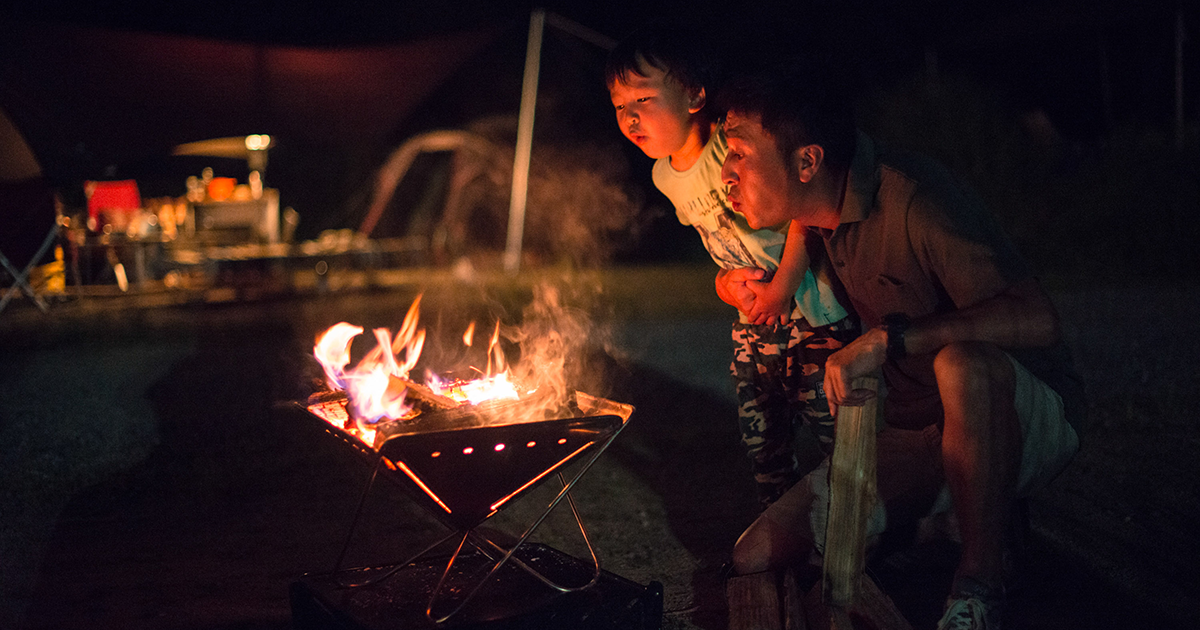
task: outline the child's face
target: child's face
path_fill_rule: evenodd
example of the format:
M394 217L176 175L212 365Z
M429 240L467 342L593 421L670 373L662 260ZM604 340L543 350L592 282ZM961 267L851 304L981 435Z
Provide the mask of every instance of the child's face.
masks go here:
M628 73L625 81L617 81L609 87L618 125L623 134L648 156L657 159L669 156L683 148L698 121L693 115L701 108L696 104L701 100L689 94L681 84L661 70L642 63L642 74Z

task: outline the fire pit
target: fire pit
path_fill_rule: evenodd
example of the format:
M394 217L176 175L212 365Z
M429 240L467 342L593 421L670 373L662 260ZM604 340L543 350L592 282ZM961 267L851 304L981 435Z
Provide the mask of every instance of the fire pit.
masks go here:
M329 574L308 576L293 588L293 611L337 608L357 610L357 618L371 617L368 606L355 605L350 592L390 593L387 599L395 613L380 619L407 620L396 628L489 621L553 610L557 626L574 611L593 625L606 617L596 611L607 599L615 603L614 627L659 627L661 616L661 584L644 588L603 571L569 491L626 426L634 407L561 387L561 378L552 378L531 388L518 378L519 392L498 349L499 325L488 349L488 369L472 382L447 381L430 374L423 385L408 380L408 372L416 362L425 333L416 326L415 303L394 343L387 331L375 331L380 345L349 371L349 341L363 329L340 324L327 331L314 350L334 390L316 394L300 406L305 417L319 420L326 433L349 446L372 469L335 568ZM380 477L393 481L427 512L448 527L449 533L402 563L387 567L346 569L342 566L372 487ZM553 475L562 488L514 540L499 541L480 532L480 525ZM589 563L527 540L565 497L591 558ZM420 621L415 621L413 597L422 599ZM435 553L448 543L455 545L452 553ZM538 365L562 365L539 356ZM591 591L588 598L563 598ZM482 591L492 591L492 597L475 598Z

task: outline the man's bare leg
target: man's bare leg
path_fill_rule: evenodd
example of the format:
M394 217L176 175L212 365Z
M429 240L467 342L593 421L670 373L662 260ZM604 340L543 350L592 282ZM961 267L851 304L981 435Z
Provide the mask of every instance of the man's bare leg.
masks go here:
M761 516L745 530L736 543L733 551L732 566L734 575L743 575L784 568L806 560L811 552L812 542L768 518Z
M952 344L942 349L935 358L934 367L945 413L942 447L944 471L954 504L963 543L957 576L968 576L992 586L1000 586L1002 581L1004 538L1021 458L1021 428L1014 405L1015 388L1012 364L1004 353L990 344L969 342Z

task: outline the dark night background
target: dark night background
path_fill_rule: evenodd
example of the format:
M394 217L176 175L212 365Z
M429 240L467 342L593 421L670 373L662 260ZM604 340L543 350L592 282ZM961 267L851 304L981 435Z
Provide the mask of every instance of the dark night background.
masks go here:
M87 179L135 178L145 197L183 195L185 178L211 165L219 175L246 176L244 161L169 156L176 143L253 133L273 134L267 181L301 217L297 240L360 226L378 169L402 141L427 130L490 125L507 142L518 107L530 9L539 5L605 37L618 38L651 19L686 15L711 29L736 54L823 53L855 89L860 124L874 136L933 154L978 189L1035 266L1062 314L1066 338L1089 389L1091 425L1075 463L1031 503L1032 559L1023 590L1013 595L1021 628L1194 628L1199 617L1199 461L1200 355L1200 5L1169 0L1032 1L562 2L265 0L192 2L16 0L0 6L0 107L27 139L43 172L31 181L0 182L0 249L20 268L46 234L51 189L78 212ZM613 397L637 405L635 420L580 487L580 503L609 569L640 583L661 579L666 587L664 628L716 630L726 622L721 566L755 508L737 439L727 370L730 309L713 296L711 262L649 182L650 162L619 135L601 78L604 50L564 30L547 26L533 152L551 201L593 171L627 178L629 206L612 212L617 230L590 243L606 255L581 259L582 239L554 241L555 223L530 219L526 251L545 264L515 278L485 272L467 282L450 267L387 268L401 279L360 291L319 284L274 300L247 283L171 303L166 288L61 299L45 315L20 298L0 315L0 628L163 628L280 630L292 627L286 588L300 574L330 567L363 474L275 405L307 396L317 371L309 356L314 335L338 321L394 328L413 297L424 290L428 321L462 316L463 303L516 317L535 280L562 272L579 288L599 288L593 314L614 328L598 373L611 382ZM918 628L933 627L953 563L936 554L885 559L871 570ZM377 236L401 236L418 229L445 194L446 162L432 156L402 183ZM374 563L431 528L396 491L370 526ZM1175 126L1176 17L1185 27L1182 134ZM296 79L291 92L267 93L265 77ZM393 53L405 63L372 65L371 52ZM552 208L587 222L582 204ZM551 526L550 542L572 544Z
M1072 261L1105 252L1144 273L1179 272L1195 266L1188 239L1196 234L1195 121L1200 102L1200 56L1194 43L1200 18L1191 3L1159 2L875 2L719 3L557 2L544 7L602 35L617 39L648 20L682 15L714 31L735 53L822 52L835 62L859 97L862 124L878 136L936 154L997 202L1002 219L1026 242L1071 232L1066 244L1032 245L1030 250L1067 248ZM9 19L318 50L343 50L432 40L481 29L493 38L389 126L339 137L325 124L281 130L277 114L288 103L257 101L222 128L207 127L212 136L265 132L277 137L266 178L302 216L298 237L313 238L322 230L356 226L364 215L372 177L391 149L416 132L458 126L489 116L514 114L518 102L530 3L482 2L210 2L206 3L68 2L13 2L2 15ZM164 159L173 143L205 139L170 137L168 132L119 135L121 102L95 104L116 112L91 124L101 127L114 120L106 134L62 131L29 137L49 182L73 205L83 204L78 183L90 178L136 177L148 196L182 194L182 178L215 161ZM551 28L546 33L536 145L598 140L620 148L651 205L661 209L664 201L649 187L647 161L618 137L598 75L604 58L601 49ZM57 111L14 81L5 88L5 104L18 126L40 115L87 117L88 111ZM1186 145L1174 152L1175 31L1177 10L1185 25L1183 99ZM405 85L356 86L384 103L404 93ZM660 212L650 235L678 235L669 212ZM942 94L916 93L915 85L936 75ZM647 248L626 244L623 252L633 260L645 259ZM1164 221L1179 228L1156 236L1148 225ZM696 258L704 253L692 249L655 254ZM197 118L212 114L212 106L187 105ZM142 98L138 116L154 117ZM1134 252L1156 249L1150 262ZM143 91L153 96L157 87L148 79ZM1151 205L1133 216L1128 205Z

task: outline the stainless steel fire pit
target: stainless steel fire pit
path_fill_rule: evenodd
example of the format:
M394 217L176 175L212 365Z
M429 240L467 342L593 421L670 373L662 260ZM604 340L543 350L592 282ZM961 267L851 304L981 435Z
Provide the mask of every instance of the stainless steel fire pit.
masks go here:
M312 398L304 406L305 416L319 419L326 432L350 445L373 468L331 578L343 590L376 585L401 571L427 567L435 549L457 538L455 550L450 554L425 603L424 614L435 625L446 623L460 613L480 590L510 565L557 593L576 593L595 586L603 573L569 491L626 426L634 407L576 392L562 408L530 415L520 402L488 403L422 412L410 419L377 423L373 443L369 445L356 436L344 400L335 394ZM345 570L342 565L373 485L381 477L395 481L415 501L449 528L451 532L404 562L381 571ZM529 560L527 539L565 497L591 556L586 572L548 572ZM553 475L563 487L513 543L502 544L479 532L479 525ZM571 467L569 479L563 472Z

